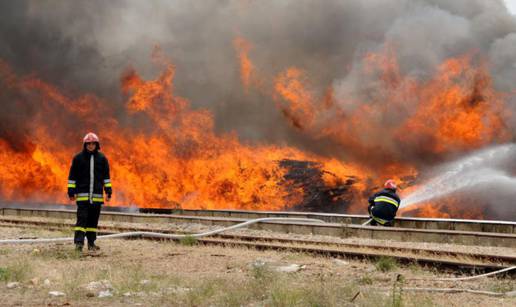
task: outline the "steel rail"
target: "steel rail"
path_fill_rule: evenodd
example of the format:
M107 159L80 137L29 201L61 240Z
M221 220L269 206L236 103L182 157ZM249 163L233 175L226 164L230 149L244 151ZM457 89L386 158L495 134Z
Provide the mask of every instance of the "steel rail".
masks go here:
M204 210L182 209L142 208L120 207L115 207L105 206L103 209L103 214L119 213L126 214L131 214L144 213L156 216L218 217L223 218L252 219L270 217L287 217L319 219L329 223L333 223L361 225L370 218L365 215L342 214L332 213L300 212L260 211L230 210ZM400 228L427 229L452 230L462 231L483 232L503 233L516 234L516 221L501 221L458 219L428 218L406 217L397 217L394 222L394 226ZM67 211L74 208L74 206L68 205L49 205L49 204L38 206L34 204L30 207L19 204L4 204L0 203L0 214L8 214L14 213L7 210L3 213L3 209L17 209L20 215L25 211L36 211L31 214L37 214L37 210L49 211L53 210L58 211L63 210ZM30 214L30 212L25 212L25 214Z
M397 241L428 242L474 245L516 247L516 234L506 233L481 232L434 229L421 229L390 227L380 227L345 224L327 223L320 225L315 225L311 223L293 222L265 222L252 225L251 229L265 229L278 232L306 234L325 235L340 237L351 237L375 239L387 239ZM138 223L197 223L207 225L219 225L225 227L244 222L248 219L198 216L166 215L136 214L104 212L100 219L104 221ZM77 212L70 210L56 210L22 209L3 208L0 213L6 216L31 217L29 216L74 219Z

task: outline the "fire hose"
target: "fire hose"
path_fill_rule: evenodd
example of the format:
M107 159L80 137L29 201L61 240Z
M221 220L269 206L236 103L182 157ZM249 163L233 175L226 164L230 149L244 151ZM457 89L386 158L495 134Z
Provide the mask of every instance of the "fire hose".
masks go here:
M371 218L369 219L365 222L361 225L363 226L367 226L366 225L370 224L373 219Z
M326 223L323 221L318 219L302 218L293 218L271 217L263 218L253 219L248 221L224 228L196 234L168 234L156 232L151 232L141 231L120 233L116 234L102 235L98 236L97 239L112 239L117 238L140 237L154 238L171 239L182 239L188 237L200 238L248 226L249 225L261 222L277 221L282 222L290 221L316 223ZM47 243L53 243L68 242L74 239L71 237L63 237L61 238L28 239L12 239L0 240L0 244L24 244Z

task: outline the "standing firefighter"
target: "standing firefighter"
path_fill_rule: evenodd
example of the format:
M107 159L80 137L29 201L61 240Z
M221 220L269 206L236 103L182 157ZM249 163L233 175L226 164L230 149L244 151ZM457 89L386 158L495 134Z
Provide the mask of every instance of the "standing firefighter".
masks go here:
M112 193L108 160L100 151L99 139L96 134L90 132L83 138L83 150L74 157L72 163L68 179L68 195L71 201L77 201L77 222L74 228L75 232L74 241L77 251L82 251L84 244L84 238L86 237L88 241L88 250L95 250L99 249L95 244L98 222L101 210L101 206L104 202L104 198L103 191L107 193L106 202L110 201Z
M368 201L369 202L369 206L368 210L371 217L371 225L375 225L379 224L385 226L392 226L395 217L400 204L400 199L396 192L397 187L395 181L390 179L384 183L384 189L370 197Z

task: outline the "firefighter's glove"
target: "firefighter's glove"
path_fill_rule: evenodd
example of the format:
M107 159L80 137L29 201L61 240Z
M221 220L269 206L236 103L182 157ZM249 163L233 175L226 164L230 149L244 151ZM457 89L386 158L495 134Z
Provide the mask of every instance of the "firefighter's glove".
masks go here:
M110 198L112 194L112 188L110 187L105 187L105 192Z
M68 196L70 199L75 198L76 193L76 189L74 188L68 188Z

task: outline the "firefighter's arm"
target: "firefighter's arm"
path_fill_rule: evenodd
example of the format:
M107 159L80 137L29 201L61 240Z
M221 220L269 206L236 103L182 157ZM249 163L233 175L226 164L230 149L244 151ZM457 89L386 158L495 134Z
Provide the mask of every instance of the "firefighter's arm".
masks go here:
M75 156L73 160L72 159L72 164L70 168L68 179L68 186L67 184L68 190L68 195L69 199L73 201L75 200L76 191L76 187L77 181L76 183L77 173L77 164Z
M377 194L375 194L373 195L368 198L368 201L369 205L374 205L374 199L376 198Z
M109 163L106 157L105 160L105 164L104 183L104 189L107 196L107 200L108 202L111 198L112 194L112 184L111 182L110 175Z

